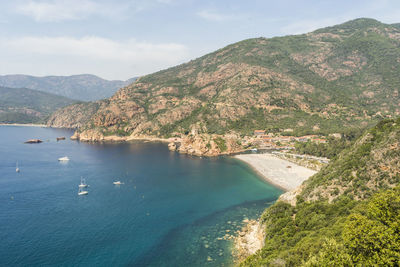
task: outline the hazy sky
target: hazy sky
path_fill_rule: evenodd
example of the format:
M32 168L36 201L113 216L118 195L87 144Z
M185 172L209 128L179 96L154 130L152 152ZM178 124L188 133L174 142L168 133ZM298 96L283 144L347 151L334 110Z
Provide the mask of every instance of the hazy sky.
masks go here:
M28 0L0 1L0 75L17 73L41 76L48 75L67 75L85 73L91 73L107 79L125 79L149 73L190 60L234 42L253 37L270 37L309 32L315 29L340 23L360 17L374 18L386 23L400 23L400 0L380 0L376 1L362 0L302 0L222 0L218 1L200 0Z

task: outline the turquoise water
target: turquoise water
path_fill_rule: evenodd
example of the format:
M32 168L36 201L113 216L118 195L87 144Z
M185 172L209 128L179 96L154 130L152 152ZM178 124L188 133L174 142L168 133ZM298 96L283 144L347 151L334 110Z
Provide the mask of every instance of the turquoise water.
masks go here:
M280 190L262 181L245 165L229 157L209 158L197 158L168 151L166 145L154 143L104 144L89 144L68 140L56 142L58 136L69 136L73 133L67 130L27 127L0 126L0 266L205 266L226 266L232 264L230 247L232 241L219 238L240 228L244 218L255 218L281 194ZM82 175L90 186L88 196L77 196L78 186ZM45 141L40 144L23 144L24 140L38 138ZM69 163L59 163L57 159L63 156L70 157ZM18 161L21 172L15 173L15 162ZM112 185L116 179L125 183L120 186Z

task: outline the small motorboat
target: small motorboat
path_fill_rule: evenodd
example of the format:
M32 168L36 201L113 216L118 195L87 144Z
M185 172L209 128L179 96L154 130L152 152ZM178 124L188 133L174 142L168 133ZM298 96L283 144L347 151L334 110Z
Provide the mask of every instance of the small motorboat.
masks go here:
M79 188L78 193L78 195L87 195L88 193L89 192L81 189L83 188Z
M57 160L60 161L69 161L69 158L66 156L62 157L61 157Z
M120 181L114 181L113 183L114 185L118 185L125 184Z

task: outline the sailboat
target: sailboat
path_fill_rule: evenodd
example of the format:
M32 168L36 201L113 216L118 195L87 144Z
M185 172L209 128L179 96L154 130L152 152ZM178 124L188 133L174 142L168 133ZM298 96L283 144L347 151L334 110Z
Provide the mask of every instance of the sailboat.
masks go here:
M81 183L79 184L79 188L85 188L89 186L87 185L85 179L81 177Z
M16 163L16 172L19 173L20 171L19 167L18 166L18 160Z
M69 158L66 156L62 157L61 157L57 160L61 162L65 162L69 161Z
M89 192L84 190L80 187L79 186L78 195L87 195L88 193Z

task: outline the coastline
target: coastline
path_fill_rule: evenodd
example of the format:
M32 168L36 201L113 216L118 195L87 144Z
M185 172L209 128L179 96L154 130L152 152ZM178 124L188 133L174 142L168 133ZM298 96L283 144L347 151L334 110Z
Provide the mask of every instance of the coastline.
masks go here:
M241 229L236 232L237 236L234 239L234 245L232 253L235 263L239 263L246 259L247 257L256 253L260 249L264 246L264 240L265 232L263 226L259 220L248 220L244 220L245 224Z
M236 155L233 157L245 163L249 166L267 182L276 186L282 189L286 192L281 195L278 200L287 202L294 206L295 202L295 198L299 191L301 191L303 182L316 173L316 171L296 164L287 160L275 156L269 153L263 154L244 154ZM263 225L259 219L246 222L245 226L237 234L234 238L234 248L231 254L234 256L236 263L240 263L248 257L254 254L263 247L264 243L265 234Z
M277 157L269 153L263 154L240 154L233 157L244 162L248 165L266 181L286 191L290 191L295 189L311 176L317 172L315 171L298 165L294 163Z
M37 127L48 128L48 126L44 124L34 124L30 123L26 124L16 123L6 124L8 123L0 123L0 126L20 126L33 127Z

